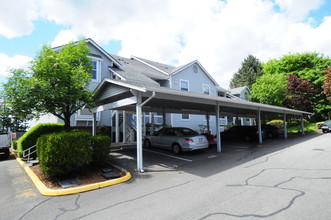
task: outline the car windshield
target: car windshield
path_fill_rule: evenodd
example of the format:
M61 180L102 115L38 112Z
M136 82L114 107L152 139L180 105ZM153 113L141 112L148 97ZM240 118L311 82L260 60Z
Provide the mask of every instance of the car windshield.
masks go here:
M327 120L329 121L326 121L322 124L325 126L330 126L331 124L331 120Z

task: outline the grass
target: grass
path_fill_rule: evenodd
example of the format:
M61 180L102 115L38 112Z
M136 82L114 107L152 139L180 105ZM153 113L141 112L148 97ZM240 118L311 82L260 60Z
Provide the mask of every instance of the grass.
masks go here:
M305 125L304 129L306 133L318 132L322 130L318 129L317 123L310 123L307 125ZM301 131L301 126L293 126L295 127L290 127L287 129L288 133L300 133Z

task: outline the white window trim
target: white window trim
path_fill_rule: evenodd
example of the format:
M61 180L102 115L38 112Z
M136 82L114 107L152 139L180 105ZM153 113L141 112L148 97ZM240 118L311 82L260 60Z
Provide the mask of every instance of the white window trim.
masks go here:
M100 82L101 80L101 63L103 60L103 59L90 56L87 57L91 59L91 61L95 61L97 64L97 70L96 79L91 79L91 82Z
M189 121L191 117L189 113L188 116L189 116L188 119L183 119L182 115L183 117L183 114L180 114L181 120L182 121ZM185 112L185 114L186 114L186 113Z
M180 79L180 86L179 84L180 90L185 91L187 90L184 90L182 90L182 82L186 82L188 86L188 89L187 87L188 90L186 91L189 91L190 91L189 86L190 88L189 83L189 81L188 80Z
M202 84L202 93L205 94L204 91L205 87L208 87L208 93L209 91L208 95L212 94L211 93L211 90L210 85L204 84Z
M81 115L81 110L78 110L76 114L75 115L75 120L78 121L92 121L93 119L93 115ZM100 121L100 114L101 116L100 112L96 112L96 120L99 121Z

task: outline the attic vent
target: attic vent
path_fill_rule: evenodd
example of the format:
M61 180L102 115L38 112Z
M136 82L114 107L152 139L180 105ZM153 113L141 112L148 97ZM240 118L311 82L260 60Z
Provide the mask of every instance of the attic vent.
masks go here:
M195 64L193 67L193 71L196 73L198 73L198 68Z

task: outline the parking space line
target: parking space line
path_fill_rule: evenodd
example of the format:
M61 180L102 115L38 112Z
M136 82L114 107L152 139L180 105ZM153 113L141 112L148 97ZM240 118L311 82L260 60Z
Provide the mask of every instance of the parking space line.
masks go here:
M148 150L144 149L142 150L153 153L158 154L165 156L166 156L177 159L189 162L192 162L193 160L188 159L174 156L158 152Z

